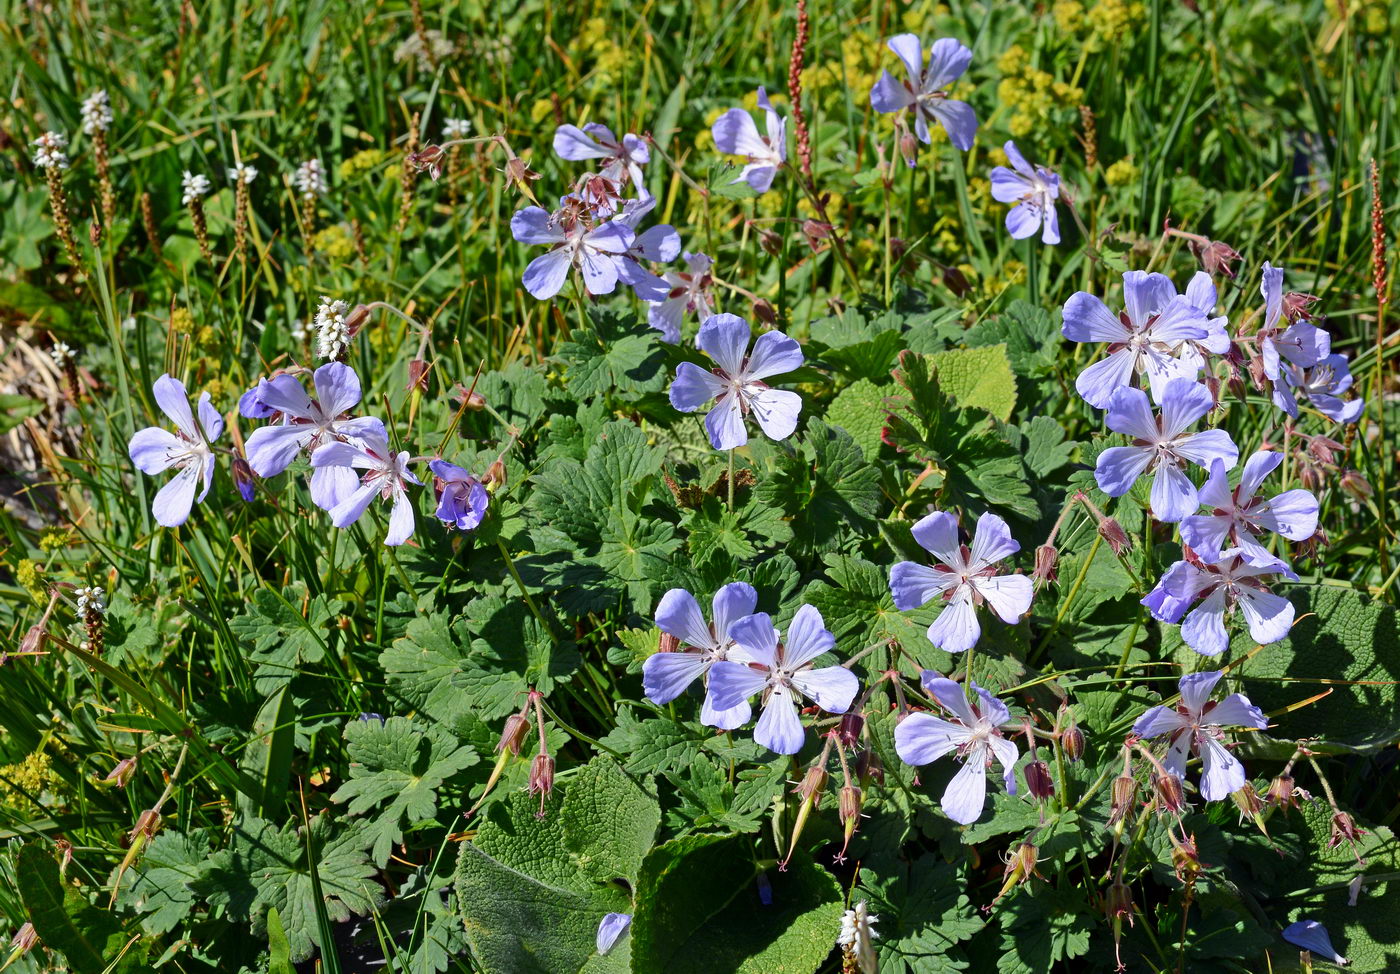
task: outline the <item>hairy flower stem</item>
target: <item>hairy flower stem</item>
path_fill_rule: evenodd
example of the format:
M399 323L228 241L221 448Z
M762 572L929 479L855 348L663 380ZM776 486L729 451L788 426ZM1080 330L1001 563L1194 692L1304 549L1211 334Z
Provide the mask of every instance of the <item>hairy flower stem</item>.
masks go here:
M734 471L735 449L731 448L728 452L727 486L728 500L728 506L733 513L735 507L734 486Z

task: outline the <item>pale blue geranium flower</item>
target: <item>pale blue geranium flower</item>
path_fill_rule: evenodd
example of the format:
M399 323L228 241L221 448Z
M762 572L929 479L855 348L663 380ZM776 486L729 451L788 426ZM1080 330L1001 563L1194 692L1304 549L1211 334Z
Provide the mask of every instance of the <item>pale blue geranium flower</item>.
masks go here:
M901 83L885 70L869 94L872 106L880 113L893 113L908 109L915 119L915 133L921 142L930 144L929 122L936 122L943 126L954 146L965 151L972 147L978 125L976 113L970 105L947 97L947 90L968 68L972 55L969 48L952 38L939 39L931 45L929 65L924 66L921 43L916 35L910 33L888 38L887 45L903 62L907 79Z
M1262 272L1261 293L1265 301L1264 321L1256 335L1265 377L1276 383L1280 380L1281 361L1285 360L1301 368L1310 368L1330 354L1330 335L1304 319L1284 326L1284 309L1282 285L1283 270L1265 262Z
M587 293L596 295L613 293L620 275L620 255L626 253L634 241L634 232L623 223L608 221L592 226L574 209L567 206L552 214L537 205L516 212L510 221L514 238L521 243L551 245L552 249L531 261L522 278L527 292L539 299L551 298L561 290L571 268L579 268Z
M403 544L413 533L415 522L413 506L407 497L406 484L422 485L409 469L409 454L405 451L394 454L386 439L376 433L362 437L360 446L338 441L322 445L311 454L312 468L333 466L362 471L357 485L328 509L333 525L344 528L357 521L364 513L373 499L378 496L392 504L388 529L384 543L391 546Z
M1006 228L1014 239L1025 239L1040 230L1043 244L1056 246L1061 240L1055 202L1059 196L1059 176L1042 166L1032 167L1018 150L1013 141L1008 140L1003 148L1013 168L998 166L993 168L990 175L991 194L998 202L1015 204L1005 217Z
M1180 702L1174 707L1161 705L1149 708L1132 727L1133 734L1144 738L1169 737L1169 746L1162 763L1168 772L1184 780L1188 756L1193 750L1200 755L1202 762L1200 793L1206 801L1223 800L1246 784L1245 769L1221 742L1223 727L1266 728L1267 722L1261 711L1242 694L1234 693L1217 702L1208 699L1222 675L1218 670L1185 675L1179 680Z
M1354 381L1345 354L1332 354L1324 357L1310 368L1304 369L1290 362L1280 363L1280 380L1273 382L1272 397L1275 405L1295 419L1299 416L1298 397L1303 398L1322 414L1335 422L1346 424L1355 422L1364 410L1365 402L1362 398L1346 399L1342 398L1352 387Z
M757 105L766 115L766 137L760 135L751 115L743 109L733 108L724 113L712 126L712 135L717 149L724 154L744 156L748 161L733 182L747 182L754 191L761 194L769 189L778 170L786 161L786 147L785 120L776 112L763 87L758 87Z
M212 404L209 392L202 393L198 403L198 420L191 409L185 384L165 373L152 386L156 403L177 428L174 433L160 427L149 427L136 432L129 443L129 457L138 469L149 476L174 468L176 476L158 491L152 502L152 514L159 525L176 528L186 522L195 501L202 501L210 489L215 463L214 453L210 444L220 437L225 421Z
M490 494L480 480L461 467L439 458L429 462L429 466L435 477L435 488L439 493L436 517L445 524L463 531L472 531L482 523L489 505Z
M1264 478L1282 463L1283 455L1277 452L1259 451L1244 463L1239 484L1232 489L1229 485L1225 465L1218 459L1211 461L1209 478L1199 491L1199 502L1213 510L1208 514L1194 514L1181 521L1181 537L1206 563L1217 561L1225 547L1238 548L1247 560L1258 566L1270 565L1279 560L1255 539L1265 531L1271 531L1293 541L1304 541L1316 532L1319 507L1316 497L1305 489L1288 490L1269 499L1256 495Z
M1200 339L1183 339L1177 347L1177 355L1184 363L1197 369L1205 367L1207 355L1224 355L1230 351L1231 340L1226 329L1229 317L1215 314L1218 303L1217 289L1210 275L1204 271L1197 271L1188 283L1184 296L1191 306L1205 320L1206 336Z
M633 290L637 297L648 302L665 301L672 289L668 282L648 269L643 262L669 263L677 257L681 250L681 239L674 227L666 224L658 224L639 232L639 223L655 206L655 198L647 197L643 199L627 201L623 206L623 212L612 219L634 233L632 243L618 258L619 279Z
M661 332L663 341L676 345L681 339L680 327L687 313L692 313L702 322L714 314L713 281L710 272L714 260L703 253L684 253L685 267L683 271L667 270L662 275L669 288L662 300L649 302L648 321L651 326Z
M1003 703L984 689L973 683L976 699L969 700L962 685L925 669L922 674L922 685L952 719L946 719L927 713L913 713L903 719L895 729L896 752L903 763L920 767L953 753L964 763L943 792L940 804L951 820L965 825L973 823L981 816L985 804L987 771L994 758L1001 767L1007 794L1015 795L1017 790L1014 769L1018 756L1017 745L1003 736L999 728L1010 720L1010 713Z
M982 634L975 607L985 603L1006 623L1014 624L1030 609L1034 587L1028 576L998 573L996 565L1021 549L1003 518L987 511L978 520L970 549L960 542L958 520L950 513L934 512L921 519L911 528L915 540L938 559L933 567L905 561L891 567L890 586L896 607L902 611L918 608L939 597L946 605L926 633L934 646L949 652L963 652L975 645Z
M721 587L712 598L711 622L707 623L695 597L684 589L671 589L662 596L656 611L656 624L660 630L678 640L678 651L653 653L643 664L643 690L652 703L663 705L677 698L698 678L704 678L715 663L728 659L747 663L748 656L737 647L729 632L733 623L753 614L757 605L757 591L745 582L734 582ZM701 712L701 723L727 730L737 729L749 721L752 709L746 699L725 710L715 709L711 693L706 693Z
M1324 925L1317 921L1308 919L1300 919L1282 930L1281 935L1284 940L1295 946L1299 947L1342 967L1350 966L1351 961L1337 952Z
M710 671L710 693L715 710L731 710L755 695L762 693L762 713L755 727L755 741L778 754L794 754L801 750L806 734L799 716L799 702L804 696L829 713L844 714L860 689L860 681L848 668L837 665L813 669L812 661L835 647L835 636L825 628L820 611L806 604L795 613L784 640L767 613L756 613L730 625L729 634L749 660L744 664L732 658L714 663Z
M649 162L650 155L646 140L634 133L627 133L619 140L608 127L600 123L590 122L580 127L566 124L558 127L553 140L554 151L565 160L578 161L594 159L604 160L602 174L618 184L630 181L641 199L647 197L641 167ZM629 179L623 180L624 173Z
M719 451L744 446L749 439L745 419L751 412L766 435L777 441L793 433L801 410L801 398L796 393L772 389L762 380L798 369L804 362L800 344L780 332L770 331L759 336L749 353L750 324L733 314L716 314L704 321L696 340L697 347L709 354L716 364L711 372L689 362L681 362L669 393L672 406L685 413L711 406L704 422L712 445Z
M1113 396L1106 417L1108 428L1133 438L1134 445L1108 448L1098 455L1095 476L1100 489L1113 498L1126 494L1141 475L1151 470L1154 476L1150 498L1151 511L1159 521L1175 522L1199 510L1198 490L1183 469L1188 461L1208 469L1213 461L1220 460L1227 470L1235 466L1239 452L1224 430L1210 429L1198 432L1187 432L1213 408L1213 398L1206 387L1186 377L1169 381L1161 398L1160 416L1154 416L1146 394L1137 388L1120 388Z
M632 915L614 912L606 914L600 923L597 931L595 944L598 955L605 956L611 951L618 941L629 929L632 922Z
M1226 618L1237 606L1245 617L1251 637L1257 644L1266 645L1284 639L1293 623L1296 611L1288 600L1269 591L1262 580L1276 574L1297 582L1297 575L1280 559L1266 565L1253 565L1237 547L1222 552L1216 562L1208 564L1199 559L1178 561L1168 568L1154 588L1142 601L1156 619L1168 623L1181 622L1181 638L1195 651L1206 656L1217 656L1228 648L1229 638L1225 625Z
M1107 342L1109 355L1090 366L1076 379L1076 388L1086 401L1101 410L1108 407L1116 390L1134 386L1137 375L1146 373L1154 399L1160 401L1166 384L1174 378L1195 378L1200 368L1199 360L1186 360L1179 354L1184 341L1206 342L1211 331L1205 314L1189 298L1177 294L1174 284L1164 274L1130 271L1123 275L1125 310L1121 316L1113 314L1100 299L1085 292L1075 292L1064 305L1062 334L1072 342Z

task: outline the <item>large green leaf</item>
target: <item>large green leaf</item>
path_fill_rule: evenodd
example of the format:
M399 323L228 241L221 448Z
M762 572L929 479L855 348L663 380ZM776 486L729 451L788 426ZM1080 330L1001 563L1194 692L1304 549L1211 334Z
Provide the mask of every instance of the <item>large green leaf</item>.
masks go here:
M118 957L127 940L113 916L92 906L78 891L65 885L60 876L57 862L49 851L36 844L20 847L15 864L15 876L17 891L35 931L45 945L61 953L71 969L79 974L103 974ZM129 969L134 958L128 957L119 969Z

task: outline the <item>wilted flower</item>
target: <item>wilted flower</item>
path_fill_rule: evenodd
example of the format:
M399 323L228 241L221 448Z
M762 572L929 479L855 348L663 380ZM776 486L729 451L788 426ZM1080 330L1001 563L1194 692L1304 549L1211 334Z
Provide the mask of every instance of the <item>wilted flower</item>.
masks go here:
M607 126L593 121L580 127L565 124L558 127L553 138L553 150L562 158L572 161L595 159L604 160L602 174L621 186L629 179L642 199L648 195L643 184L642 166L649 162L650 154L646 141L634 133L626 133L620 141Z
M1209 656L1220 655L1228 646L1229 638L1225 628L1225 616L1238 605L1246 618L1251 637L1262 646L1286 637L1294 619L1294 608L1288 600L1269 591L1260 578L1278 574L1297 582L1297 575L1280 559L1264 565L1253 565L1239 548L1223 550L1217 563L1205 564L1195 561L1177 561L1165 572L1156 586L1142 601L1156 619L1169 623L1181 622L1181 638L1197 652ZM1202 602L1187 615L1187 611L1198 598Z
M578 214L563 209L552 214L537 205L516 212L510 221L514 238L521 243L553 245L551 250L531 261L523 276L524 286L531 295L539 299L551 298L562 289L570 268L578 268L582 274L586 291L590 294L609 294L614 290L620 275L619 257L634 244L635 233L623 223L611 220L590 228Z
M1301 919L1291 924L1281 932L1282 938L1291 944L1318 955L1339 966L1349 966L1351 962L1336 951L1324 925L1314 920Z
M871 105L880 113L892 113L908 109L915 119L915 131L920 141L930 145L929 123L935 121L943 126L954 146L965 151L971 148L979 124L972 106L947 97L947 89L966 72L972 57L971 50L956 40L949 38L940 39L931 44L929 66L924 67L921 43L915 34L901 34L887 40L887 47L902 60L907 80L901 83L885 70L870 92Z
M843 954L855 964L855 970L863 974L877 974L878 962L872 940L879 936L874 929L879 917L869 912L867 900L860 900L852 908L845 911L841 919L841 929L835 942L843 949Z
M528 779L528 794L540 796L540 805L536 814L536 818L543 818L546 800L553 790L555 766L554 760L548 753L540 752L533 759Z
M803 401L795 392L772 389L762 380L798 369L804 362L800 344L777 330L760 334L749 353L750 323L732 314L716 314L704 321L696 340L697 347L711 356L716 367L710 372L691 362L681 362L669 393L672 406L683 412L694 412L714 403L704 421L712 446L718 450L734 449L748 443L745 417L752 412L764 433L774 440L782 440L794 432Z
M1275 405L1296 420L1299 413L1297 398L1300 395L1322 414L1335 422L1346 424L1354 422L1360 417L1365 405L1364 399L1358 398L1348 400L1341 397L1353 386L1353 377L1350 372L1347 357L1342 354L1329 354L1306 370L1290 362L1280 363L1280 380L1273 383L1272 396Z
M303 200L309 203L328 192L328 186L325 167L318 159L311 159L300 164L294 173L292 179L293 183Z
M1181 522L1181 538L1206 562L1217 562L1224 547L1238 548L1250 563L1262 566L1273 565L1279 559L1257 542L1256 537L1267 530L1294 541L1303 541L1316 531L1319 506L1316 497L1307 490L1293 489L1267 499L1255 495L1264 478L1283 462L1282 453L1260 451L1252 455L1244 464L1239 484L1230 489L1224 464L1218 458L1211 461L1209 478L1199 491L1199 502L1214 510L1208 515L1190 515Z
M182 173L182 204L188 206L197 200L201 199L211 191L211 184L208 178L202 174L196 174L187 170Z
M1208 801L1223 800L1246 783L1245 768L1221 743L1222 727L1266 728L1267 722L1263 713L1242 694L1234 693L1217 702L1208 698L1223 674L1219 670L1185 675L1179 682L1181 699L1175 708L1161 705L1150 708L1133 724L1133 734L1145 738L1168 736L1170 744L1162 763L1166 770L1179 779L1184 779L1189 752L1195 751L1202 759L1201 795Z
M757 106L766 113L766 137L760 136L751 115L743 109L733 108L724 113L712 126L712 135L717 149L723 153L748 157L747 162L733 182L747 182L754 191L761 194L769 189L778 170L786 160L785 120L774 109L763 87L758 87Z
M707 623L696 599L689 591L677 588L665 593L657 606L655 622L662 632L678 640L677 651L652 654L643 664L643 690L652 703L663 705L677 698L698 678L704 678L715 663L731 658L742 663L748 663L748 655L737 647L729 632L732 624L753 614L757 604L757 591L745 582L733 582L720 588L712 598L712 623ZM751 706L743 699L728 710L715 709L711 693L706 693L700 719L703 724L729 730L743 726L751 718Z
M1019 574L997 574L996 565L1021 549L1003 518L987 511L979 518L970 549L960 543L958 521L951 513L933 512L912 527L913 538L938 559L933 568L912 562L900 562L890 569L890 586L896 608L902 611L917 608L941 596L945 607L926 633L934 646L949 652L963 652L976 644L982 632L974 608L986 602L1005 623L1014 624L1029 610L1035 592L1030 578Z
M1095 476L1100 489L1113 498L1127 493L1142 474L1153 471L1150 505L1152 514L1161 521L1176 522L1198 510L1198 490L1182 469L1189 462L1205 467L1219 461L1227 471L1236 464L1239 452L1224 430L1210 429L1198 432L1186 432L1211 410L1214 400L1206 387L1189 378L1176 378L1168 382L1162 394L1160 416L1154 416L1145 393L1129 386L1118 389L1111 399L1106 419L1109 429L1133 437L1133 445L1105 449L1097 458Z
M370 417L351 418L347 414L361 401L361 382L355 371L342 363L330 362L318 368L313 375L316 398L309 396L297 378L286 373L260 380L254 392L258 407L275 411L282 418L279 423L258 428L247 439L246 450L249 465L256 474L264 478L278 475L286 469L301 451L314 452L327 443L345 439L358 447L371 440L386 441L387 434L381 420ZM329 511L355 489L357 478L348 466L313 467L310 485L313 502Z
M193 504L204 499L212 483L215 459L210 443L220 436L224 427L223 418L213 406L208 392L202 393L198 403L198 421L190 408L188 394L183 383L167 374L154 381L153 392L156 402L176 427L175 434L157 426L143 429L133 436L129 445L129 457L144 474L153 475L174 467L178 474L156 494L152 504L152 513L158 523L167 528L182 525L187 519ZM197 486L202 479L203 487L196 496Z
M1220 274L1231 279L1236 276L1232 264L1240 259L1241 255L1225 242L1208 240L1203 243L1191 242L1190 249L1196 254L1207 275Z
M666 271L661 275L670 288L663 300L649 302L648 323L662 333L662 340L672 344L679 343L681 336L680 326L686 313L694 313L702 322L715 314L712 293L713 283L710 272L714 260L699 252L683 254L686 266L684 271Z
M46 170L52 168L62 170L69 168L69 160L66 154L67 139L62 133L51 131L45 133L31 143L34 149L32 160L34 167Z
M987 769L994 758L1001 766L1007 794L1017 794L1014 767L1019 754L1015 744L1001 735L998 728L1011 718L1004 703L973 683L976 699L969 701L962 686L926 669L922 675L923 686L954 720L948 720L925 713L914 713L905 718L895 729L896 752L903 762L912 766L924 765L953 752L964 764L948 785L941 799L941 806L951 819L961 824L971 824L981 816L985 801Z
M1076 380L1076 389L1087 402L1098 408L1108 408L1117 389L1132 388L1137 374L1146 373L1155 400L1161 401L1166 384L1176 378L1196 378L1200 361L1178 355L1183 341L1205 341L1210 331L1206 315L1187 297L1178 295L1172 282L1165 275L1132 270L1123 275L1125 310L1121 316L1114 316L1099 298L1082 291L1074 293L1063 306L1062 334L1072 342L1108 342L1108 357L1088 367Z
M108 131L114 118L108 94L105 90L100 89L93 92L81 102L80 111L83 132L90 135Z
M252 166L240 163L229 169L227 173L229 180L235 184L251 185L258 173L258 170Z
M799 717L799 700L804 696L832 714L845 713L860 688L859 679L847 668L837 665L814 669L811 662L835 647L835 636L825 628L820 611L806 604L795 613L784 641L767 613L753 614L730 625L729 636L748 657L746 664L731 658L715 662L710 669L710 697L715 711L729 711L760 692L763 711L755 728L755 740L778 754L795 754L801 749L806 734Z
M481 481L461 467L441 459L435 459L429 462L429 466L436 478L435 486L439 493L436 515L441 522L462 531L470 531L478 527L484 518L489 505L490 495Z
M344 442L333 442L322 445L311 454L312 468L334 466L363 471L358 485L327 509L335 526L343 529L359 519L376 495L392 503L388 529L384 543L390 546L403 544L412 535L415 521L413 506L407 496L406 485L422 483L408 470L409 454L405 451L393 454L385 437L376 432L361 437L362 446Z
M990 175L991 195L998 202L1015 204L1005 217L1006 228L1014 240L1032 236L1040 229L1044 245L1055 245L1061 241L1055 203L1059 195L1059 176L1047 169L1039 166L1033 168L1019 151L1013 141L1008 140L1003 148L1013 168L998 166L993 168Z
M611 951L617 942L629 930L632 920L632 916L628 914L612 912L605 915L600 923L597 931L595 944L598 955L605 956Z
M1309 322L1301 320L1289 324L1284 329L1282 281L1284 271L1265 262L1262 273L1261 292L1266 304L1264 321L1257 333L1258 347L1265 376L1276 383L1280 380L1281 360L1285 359L1300 368L1308 369L1329 355L1330 349L1330 335Z

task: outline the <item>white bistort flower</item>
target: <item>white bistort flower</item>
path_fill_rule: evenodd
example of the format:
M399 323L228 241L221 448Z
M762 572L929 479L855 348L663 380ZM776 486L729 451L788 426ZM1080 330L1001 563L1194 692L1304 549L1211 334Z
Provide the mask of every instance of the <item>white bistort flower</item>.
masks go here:
M240 163L227 170L228 178L236 184L250 185L254 180L258 174L258 170L252 166Z
M311 159L299 165L292 178L295 187L304 200L311 201L326 194L329 189L324 166L318 159Z
M867 901L861 900L843 914L841 921L841 929L836 942L856 965L856 969L863 974L877 974L878 962L872 940L878 936L874 928L879 917L869 912Z
M82 128L85 134L92 135L100 131L104 132L108 130L114 118L109 98L105 90L100 89L90 94L81 104L80 111L82 122Z
M348 347L351 338L346 321L346 315L349 310L348 302L335 300L323 296L314 319L314 326L317 332L318 354L326 360L337 360Z
M185 170L182 175L182 204L188 206L197 200L207 196L212 187L208 178L202 174L198 174Z
M66 154L67 141L66 136L59 132L50 131L45 133L31 143L35 151L31 161L37 168L45 170L55 168L60 170L67 169L69 165L69 160Z

